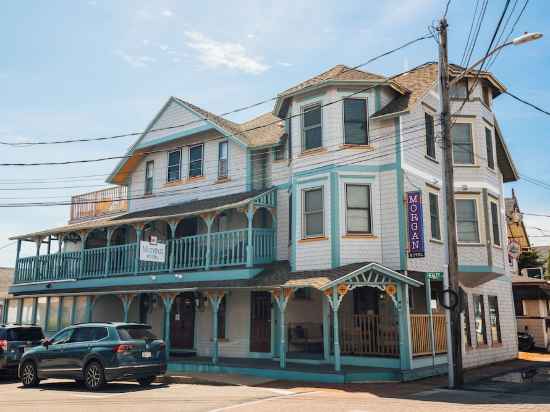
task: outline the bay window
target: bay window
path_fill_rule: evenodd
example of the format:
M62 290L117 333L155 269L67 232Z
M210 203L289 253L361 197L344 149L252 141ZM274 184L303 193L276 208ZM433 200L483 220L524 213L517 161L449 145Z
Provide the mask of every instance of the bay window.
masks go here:
M322 146L322 121L321 104L316 104L316 105L305 108L304 107L302 116L303 118L302 126L303 142L303 151L314 149Z
M371 213L370 186L366 185L346 184L346 231L350 234L366 234L371 233Z
M304 204L303 208L304 230L304 238L319 237L324 235L324 209L323 190L320 186L319 188L308 189L303 191L303 200Z
M349 98L344 100L344 144L363 145L368 145L368 124L367 101L366 99L355 99Z
M469 123L456 123L451 127L451 132L453 143L453 162L458 165L467 164L474 164L474 155L472 131L472 125Z
M464 243L479 243L480 241L476 202L474 199L457 199L455 204L456 206L456 220L458 241Z

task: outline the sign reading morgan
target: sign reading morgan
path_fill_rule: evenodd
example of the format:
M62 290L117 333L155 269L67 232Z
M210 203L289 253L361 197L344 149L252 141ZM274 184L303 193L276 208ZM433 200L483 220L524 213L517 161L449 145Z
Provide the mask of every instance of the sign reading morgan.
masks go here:
M165 244L149 242L145 241L140 241L140 254L139 259L142 261L156 262L165 263Z
M425 257L424 235L423 228L422 198L420 191L414 191L412 192L407 192L407 209L408 229L409 247L408 258L418 258Z

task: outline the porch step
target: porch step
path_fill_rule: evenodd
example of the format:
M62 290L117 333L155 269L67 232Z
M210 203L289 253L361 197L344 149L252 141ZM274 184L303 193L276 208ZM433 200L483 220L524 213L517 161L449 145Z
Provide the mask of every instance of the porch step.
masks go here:
M208 358L190 358L186 360L172 359L168 364L168 375L174 374L191 373L231 374L246 375L278 380L301 381L331 383L374 382L397 382L401 380L400 371L392 369L349 366L343 366L342 371L337 372L332 369L332 365L316 365L287 363L286 369L280 369L277 363L270 360L234 359L225 359L214 365Z

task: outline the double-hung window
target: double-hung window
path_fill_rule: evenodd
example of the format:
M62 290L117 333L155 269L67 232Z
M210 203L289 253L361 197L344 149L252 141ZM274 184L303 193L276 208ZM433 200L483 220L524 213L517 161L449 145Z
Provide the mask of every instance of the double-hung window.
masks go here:
M218 179L223 179L228 177L228 144L227 140L219 143L218 160Z
M322 146L322 123L321 104L317 104L315 105L304 108L302 114L303 120L302 124L303 132L303 151L314 149Z
M435 160L436 156L435 132L434 122L434 118L431 114L425 113L425 119L426 141L426 155Z
M498 343L502 342L499 313L498 304L498 300L497 296L488 296L490 327L492 344Z
M303 191L303 200L304 204L303 208L304 228L304 238L319 237L324 235L324 208L323 191L322 187L308 189Z
M167 181L170 182L180 180L181 176L181 148L173 151L169 152L168 157L168 162Z
M478 222L476 206L476 201L473 199L456 199L456 216L458 241L465 243L479 243L480 239L478 226Z
M499 222L498 207L497 203L493 202L490 202L491 222L492 226L493 244L500 247L501 243L500 231Z
M370 187L369 185L362 185L348 184L346 187L346 207L347 213L346 218L346 225L347 233L352 234L371 234L371 210Z
M429 193L429 204L430 218L431 238L435 240L441 240L441 232L439 214L438 195L434 193Z
M203 176L203 144L198 144L200 145L191 146L189 152L189 178Z
M481 295L473 295L474 309L475 330L476 336L476 342L478 346L481 345L487 344L487 338L485 316L485 310L483 296Z
M353 99L349 98L344 100L344 144L361 145L368 145L368 122L367 99Z
M153 177L154 165L154 161L148 161L146 162L145 173L145 184L144 195L148 195L152 194L153 190Z
M493 140L491 130L487 128L485 128L486 145L487 153L487 158L488 166L490 169L494 169L495 167L493 148Z
M453 143L453 160L454 164L474 164L474 154L472 132L472 125L469 123L455 123L452 127L451 132Z

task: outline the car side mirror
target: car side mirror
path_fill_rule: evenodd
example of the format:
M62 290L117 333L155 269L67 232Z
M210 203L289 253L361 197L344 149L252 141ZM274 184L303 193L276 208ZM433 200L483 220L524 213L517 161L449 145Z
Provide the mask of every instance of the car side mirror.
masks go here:
M42 346L45 346L43 347L48 348L51 343L51 340L47 338L46 338L41 341Z

